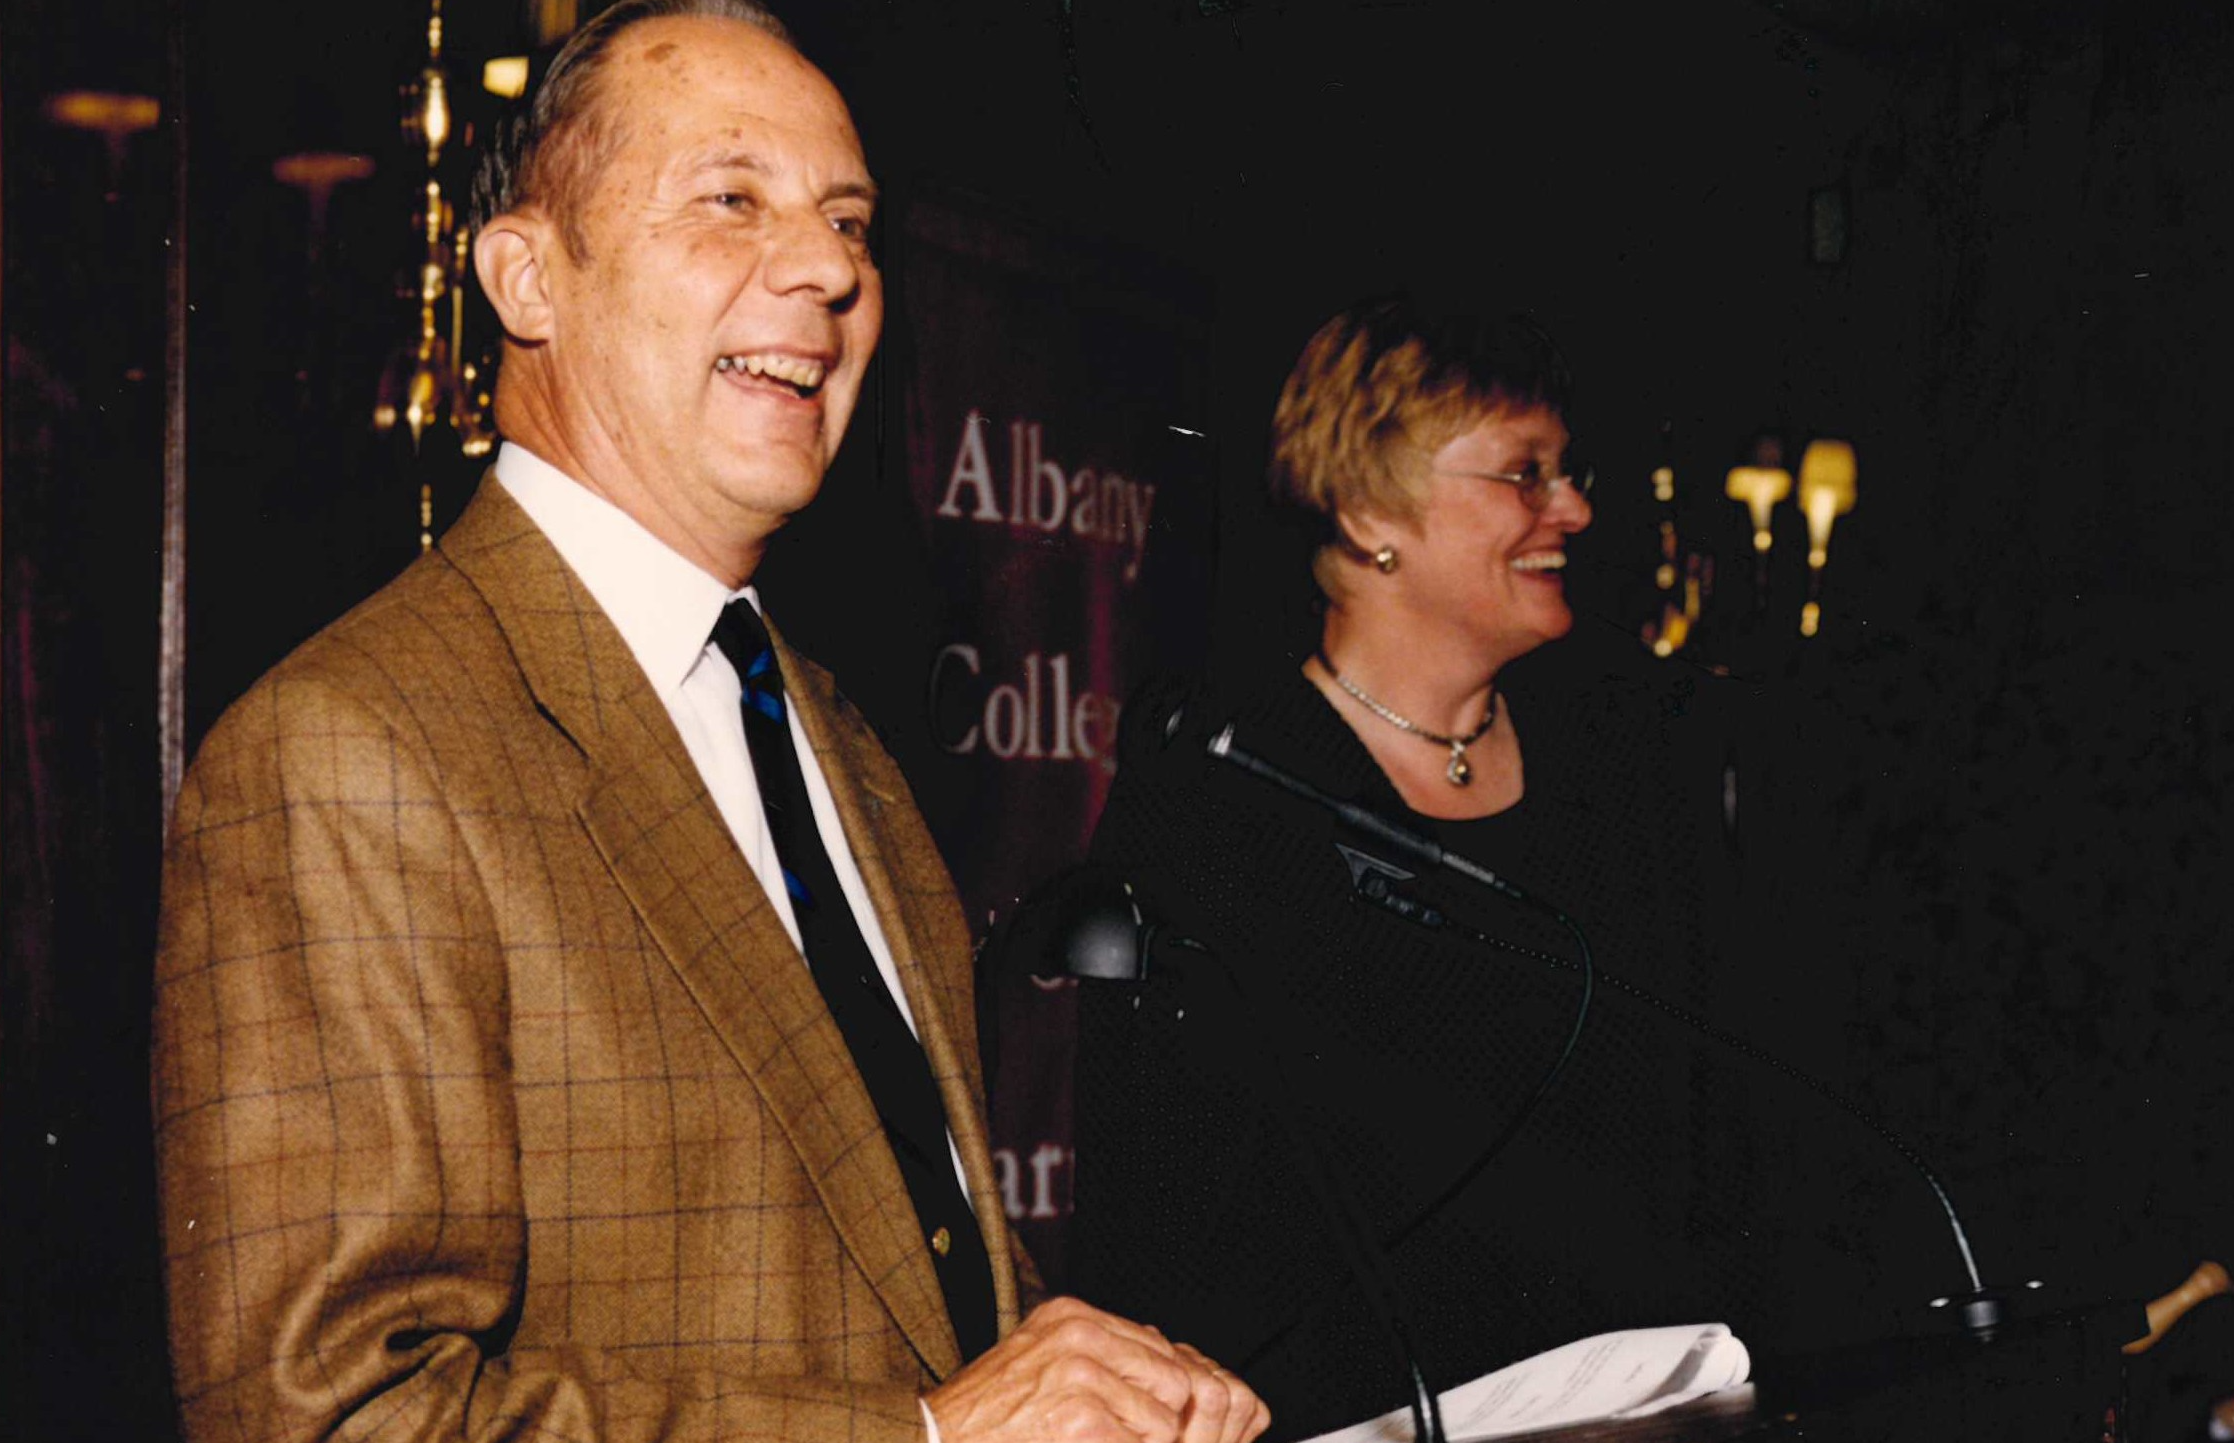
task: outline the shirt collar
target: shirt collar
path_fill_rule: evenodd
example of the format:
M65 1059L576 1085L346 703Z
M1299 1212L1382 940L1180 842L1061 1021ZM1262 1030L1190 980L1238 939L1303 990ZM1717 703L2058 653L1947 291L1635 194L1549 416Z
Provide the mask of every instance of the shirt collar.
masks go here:
M548 539L613 624L658 693L665 697L681 687L703 654L724 605L740 596L760 610L757 592L749 585L734 592L671 548L623 510L515 442L502 444L494 466L497 479Z

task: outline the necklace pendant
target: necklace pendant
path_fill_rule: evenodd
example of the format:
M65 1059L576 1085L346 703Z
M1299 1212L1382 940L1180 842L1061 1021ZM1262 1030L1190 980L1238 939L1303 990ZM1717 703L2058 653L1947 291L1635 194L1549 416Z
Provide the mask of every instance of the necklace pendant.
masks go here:
M1378 718L1392 726L1433 743L1448 746L1451 754L1446 770L1446 780L1455 787L1465 787L1471 784L1472 769L1464 754L1466 748L1486 734L1494 725L1497 714L1497 693L1489 693L1482 718L1469 734L1462 736L1447 736L1427 730L1392 710L1365 691L1335 667L1322 650L1315 657L1337 686Z

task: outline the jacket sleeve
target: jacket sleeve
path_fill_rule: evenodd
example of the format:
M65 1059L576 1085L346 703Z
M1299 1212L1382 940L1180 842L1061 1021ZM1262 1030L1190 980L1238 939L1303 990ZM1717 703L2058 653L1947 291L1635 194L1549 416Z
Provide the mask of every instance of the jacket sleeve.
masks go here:
M507 969L496 910L457 820L463 800L437 789L429 744L413 723L318 676L284 672L253 690L212 733L183 788L166 859L155 995L153 1095L172 1352L185 1438L194 1440L349 1438L812 1439L913 1443L924 1430L914 1385L705 1371L648 1376L624 1353L572 1347L513 1348L530 1248L511 1071Z

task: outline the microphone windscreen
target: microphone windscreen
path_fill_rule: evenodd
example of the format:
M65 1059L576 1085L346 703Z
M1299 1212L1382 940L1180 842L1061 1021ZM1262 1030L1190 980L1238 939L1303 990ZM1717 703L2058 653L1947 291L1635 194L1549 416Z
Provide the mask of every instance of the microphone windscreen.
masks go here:
M1033 888L1002 919L987 942L987 958L997 977L1021 973L1044 979L1068 977L1136 981L1146 972L1144 928L1148 924L1124 876L1114 866L1088 861L1067 868Z

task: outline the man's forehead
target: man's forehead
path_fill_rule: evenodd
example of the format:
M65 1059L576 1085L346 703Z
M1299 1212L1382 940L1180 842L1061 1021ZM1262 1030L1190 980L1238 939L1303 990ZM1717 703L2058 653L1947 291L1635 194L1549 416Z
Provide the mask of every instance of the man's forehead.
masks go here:
M615 37L610 65L617 71L638 70L636 78L662 84L688 76L694 83L746 87L766 92L786 109L804 103L832 105L843 111L844 103L826 77L790 44L748 22L723 16L662 16L639 22Z
M838 140L857 157L860 144L846 103L826 77L790 47L745 22L707 17L664 17L642 23L620 36L606 77L610 89L600 98L622 122L654 120L656 129L688 128L697 138L670 133L665 141L692 143L694 152L727 146L767 163L769 142L789 137ZM667 28L697 22L713 25L717 30L679 37Z

